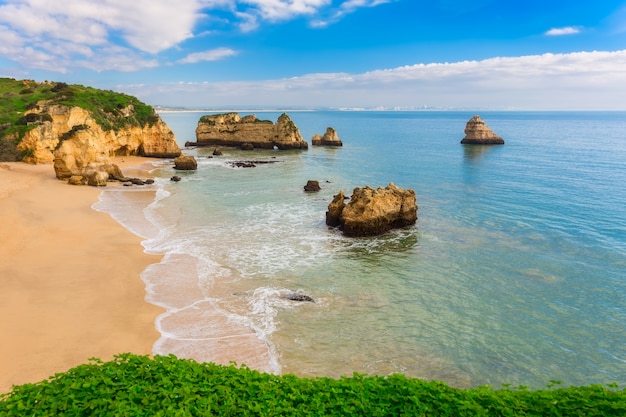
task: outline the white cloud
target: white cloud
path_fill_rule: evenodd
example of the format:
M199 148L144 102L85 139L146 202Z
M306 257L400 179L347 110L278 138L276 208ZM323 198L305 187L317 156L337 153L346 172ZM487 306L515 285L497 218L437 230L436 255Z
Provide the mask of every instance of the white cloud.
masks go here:
M206 61L214 61L222 59L227 57L232 56L237 54L237 52L231 49L227 48L217 48L215 49L201 52L193 53L182 59L177 62L182 63L194 63Z
M246 0L238 3L240 3L252 6L262 18L271 21L287 20L302 15L311 15L317 13L320 8L330 5L332 0Z
M339 73L311 74L291 78L253 82L237 82L170 84L162 84L157 87L117 86L153 104L192 106L317 106L338 107L421 106L425 104L444 107L554 109L626 109L623 99L626 95L626 50L610 52L582 52L566 54L548 54L517 57L496 57L479 61L419 64L357 74Z
M38 0L7 0L0 4L0 37L11 40L0 47L0 55L25 67L64 72L74 68L92 68L104 64L99 70L119 70L132 71L155 65L155 60L144 56L154 55L174 47L194 36L194 30L199 22L221 20L221 24L233 25L243 32L248 32L257 28L263 20L272 22L288 20L301 16L316 16L325 11L334 12L333 21L361 7L372 7L391 0L346 0L336 9L332 9L332 0L187 0L165 1L143 0L66 0L62 1ZM209 54L203 53L193 54L180 61L184 63L221 58L230 55L223 49ZM117 47L126 56L117 58L106 54ZM216 18L210 14L219 10L227 14L232 19ZM134 68L128 57L138 63Z
M545 32L545 35L550 36L557 36L570 35L577 34L581 31L579 27L569 26L567 27L557 28L553 28Z
M130 71L154 65L155 60L142 58L142 54L154 54L172 47L191 37L194 26L199 18L202 6L207 4L199 0L156 1L148 0L67 0L61 1L38 0L10 0L0 6L0 26L3 32L0 36L6 37L10 33L15 46L0 48L0 52L3 56L28 68L39 68L62 72L71 67L95 68L97 63L106 64L99 70L115 70L121 68ZM125 55L118 57L108 55L113 49Z
M310 24L312 27L319 28L323 28L337 22L347 15L353 13L359 8L374 7L394 1L395 0L348 0L343 2L336 8L332 9L325 13L325 16L312 20Z

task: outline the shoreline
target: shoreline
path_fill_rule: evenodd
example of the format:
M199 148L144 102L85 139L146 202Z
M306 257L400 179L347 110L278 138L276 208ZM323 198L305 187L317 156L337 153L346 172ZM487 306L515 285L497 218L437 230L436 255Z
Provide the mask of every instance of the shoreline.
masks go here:
M41 382L57 373L88 362L91 356L110 361L118 353L152 354L153 345L160 335L155 326L155 319L164 310L146 301L146 289L140 275L149 265L160 262L162 256L146 254L141 243L143 239L125 228L108 214L93 209L103 188L70 185L56 179L52 165L32 165L16 162L0 164L0 230L4 231L0 244L0 314L3 318L0 322L0 393L10 392L12 385ZM153 160L149 158L133 157L118 157L113 160L127 176L149 176L140 166Z

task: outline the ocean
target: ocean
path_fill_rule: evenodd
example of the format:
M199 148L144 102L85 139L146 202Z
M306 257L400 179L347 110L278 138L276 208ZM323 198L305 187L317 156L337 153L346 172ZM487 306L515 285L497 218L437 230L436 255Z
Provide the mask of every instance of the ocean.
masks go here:
M286 111L309 143L312 136L333 126L345 146L338 148L310 147L305 151L240 150L222 149L224 155L212 157L213 148L184 149L198 160L198 171L176 173L170 160L159 161L151 169L157 180L151 187L108 187L93 208L107 212L140 237L147 253L164 254L163 261L143 271L148 301L165 309L154 323L161 334L153 352L222 363L233 362L269 372L331 377L399 373L464 387L507 384L541 389L555 380L565 385L626 384L626 112L478 112L486 123L506 141L502 146L460 145L466 123L476 112L454 111ZM356 186L384 187L390 183L415 190L419 207L416 225L370 238L348 238L325 224L325 209L339 189L349 195ZM179 145L195 140L195 128L202 112L161 112L161 116L176 134ZM293 291L311 296L316 302L293 302L284 298ZM302 191L307 180L319 180L322 190L316 194ZM231 161L262 160L253 168L235 168ZM281 112L257 112L258 118L276 121ZM180 182L169 181L174 174L183 178Z

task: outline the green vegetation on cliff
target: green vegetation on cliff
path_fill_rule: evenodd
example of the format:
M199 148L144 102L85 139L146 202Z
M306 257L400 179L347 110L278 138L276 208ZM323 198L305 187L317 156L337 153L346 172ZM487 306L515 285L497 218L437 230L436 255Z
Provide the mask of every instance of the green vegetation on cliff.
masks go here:
M64 83L40 82L29 80L18 80L7 78L0 78L0 161L19 160L24 156L17 152L16 148L25 133L39 124L51 120L50 115L44 113L24 115L25 111L37 109L42 103L51 104L59 104L80 107L90 112L97 123L105 130L115 130L128 127L152 125L158 120L158 116L152 107L141 102L135 97L116 92L97 89L80 85L71 85Z
M439 382L408 378L402 375L376 376L356 375L339 379L323 378L300 378L289 374L280 376L254 371L245 367L225 366L179 359L172 355L154 357L121 354L108 363L96 359L39 383L15 386L10 393L0 395L0 416L87 416L392 416L400 415L415 416L607 416L626 415L626 389L619 390L617 385L558 388L555 381L545 390L529 390L523 387L494 389L488 386L468 389L456 389Z

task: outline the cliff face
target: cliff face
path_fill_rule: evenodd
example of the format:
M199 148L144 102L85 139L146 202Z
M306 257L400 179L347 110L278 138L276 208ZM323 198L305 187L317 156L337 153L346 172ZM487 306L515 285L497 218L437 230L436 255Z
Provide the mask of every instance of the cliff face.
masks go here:
M181 151L176 142L174 133L159 117L153 125L137 126L130 126L118 129L105 130L99 125L88 111L82 108L56 104L51 105L41 104L26 114L38 113L46 115L46 120L27 132L18 146L18 150L27 152L24 162L35 163L54 163L58 178L68 178L73 174L82 175L89 165L110 163L111 156L122 156L135 155L151 157L174 157L180 155ZM132 108L126 110L132 113Z
M208 115L204 116L199 120L196 130L196 145L203 146L216 146L239 147L245 145L263 149L272 149L274 146L281 150L292 149L308 149L308 144L303 139L299 130L293 121L284 113L280 116L275 124L270 121L259 120L254 114L242 117L237 113L225 113L227 114Z

